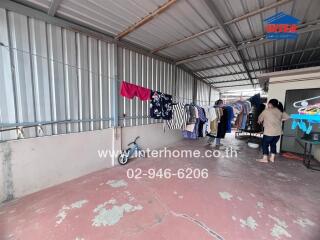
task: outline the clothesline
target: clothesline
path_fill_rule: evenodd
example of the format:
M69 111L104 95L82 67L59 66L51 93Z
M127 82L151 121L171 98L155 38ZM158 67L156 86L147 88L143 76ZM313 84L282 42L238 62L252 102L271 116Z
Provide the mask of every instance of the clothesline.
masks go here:
M27 51L20 49L12 47L10 47L0 42L0 47L2 47L8 49L8 51L12 50L16 50L18 52L32 56L38 57L42 59L51 61L55 63L61 64L68 67L78 70L84 71L96 76L101 76L106 78L110 80L115 80L120 83L124 80L121 79L106 75L102 73L97 73L91 70L67 63L64 62L56 59L51 58L38 54ZM172 97L180 100L184 100L188 101L193 102L193 100L192 98L188 98L175 95L172 95ZM196 100L198 102L202 102L209 103L212 101L202 100Z

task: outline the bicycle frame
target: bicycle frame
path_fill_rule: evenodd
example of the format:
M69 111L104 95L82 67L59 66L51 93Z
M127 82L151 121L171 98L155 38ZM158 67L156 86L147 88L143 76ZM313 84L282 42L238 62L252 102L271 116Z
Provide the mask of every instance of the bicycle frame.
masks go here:
M135 154L136 153L138 153L142 151L142 149L137 145L139 144L134 144L133 147L127 149L129 150L128 153L128 158L129 158Z

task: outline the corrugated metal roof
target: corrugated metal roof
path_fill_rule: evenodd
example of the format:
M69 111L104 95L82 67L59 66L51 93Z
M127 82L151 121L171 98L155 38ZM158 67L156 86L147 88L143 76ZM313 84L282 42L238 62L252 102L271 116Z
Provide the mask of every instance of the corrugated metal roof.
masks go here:
M189 0L178 0L173 5L153 19L127 35L124 39L147 48L151 51L163 47L157 53L167 56L177 61L202 54L205 58L188 60L184 65L195 72L201 78L211 76L210 81L215 82L223 80L246 78L256 78L259 73L311 66L320 65L320 50L316 47L320 47L320 33L318 25L313 26L313 31L306 27L296 40L288 40L268 41L263 39L265 32L264 19L282 11L301 20L302 27L307 23L320 20L320 0L241 0L237 1L229 0L215 0L214 4L221 16L224 26L238 47L242 48L240 52L246 66L243 65L236 51L213 56L213 54L207 56L205 53L230 46L228 39L218 27L210 10L204 0L193 1ZM63 0L56 13L59 17L71 19L80 23L85 23L104 32L115 36L143 18L167 2L166 0L123 0L119 1L105 0ZM24 0L27 4L32 3L42 9L50 9L50 0ZM245 82L241 81L222 84L220 86L238 85ZM246 72L248 68L250 77Z

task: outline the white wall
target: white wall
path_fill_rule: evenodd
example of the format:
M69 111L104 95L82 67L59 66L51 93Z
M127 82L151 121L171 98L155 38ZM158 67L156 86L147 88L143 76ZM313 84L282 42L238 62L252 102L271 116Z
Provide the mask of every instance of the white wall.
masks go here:
M151 125L138 126L85 132L61 135L16 140L0 143L0 202L5 200L10 192L16 197L20 197L40 190L84 175L99 170L113 166L113 161L110 156L105 158L98 157L98 150L110 150L121 151L121 143L124 149L137 135L141 137L138 142L143 148L154 149L169 145L182 139L181 131L169 130L163 131L163 124L149 124ZM9 189L11 185L14 189ZM115 163L117 164L116 158Z
M166 146L170 146L170 144L177 142L182 140L182 135L181 130L170 130L166 127L164 132L163 128L163 124L159 123L160 124L153 124L123 128L122 131L122 144L123 148L126 148L128 143L133 141L137 135L141 138L137 141L142 148L145 149L147 148L154 149L160 148Z
M13 193L16 198L78 177L101 169L106 168L111 166L111 158L107 159L101 159L98 157L97 150L107 148L111 149L112 145L112 129L105 130L79 133L44 137L10 141L5 143L1 143L0 146L2 153L0 157L1 163L5 162L4 155L4 151L11 151L11 157L6 161L10 161L12 172L12 177L8 177L9 172L4 172L4 176L6 182L10 181L13 185Z
M284 103L285 99L286 90L302 89L315 88L320 88L320 71L313 73L303 73L300 68L299 73L295 74L291 73L285 76L280 76L270 77L269 84L268 99L275 98L279 100ZM316 159L320 160L320 147L315 145L314 151L314 155ZM280 140L278 146L278 151L280 148Z

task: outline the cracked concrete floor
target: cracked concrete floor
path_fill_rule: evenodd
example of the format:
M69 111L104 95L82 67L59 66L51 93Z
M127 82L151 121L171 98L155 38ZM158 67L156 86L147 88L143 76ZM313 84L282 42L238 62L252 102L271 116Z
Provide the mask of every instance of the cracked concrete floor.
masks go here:
M319 172L309 171L298 161L280 159L274 164L265 164L254 162L260 152L248 148L244 141L237 140L230 134L224 141L225 146L232 146L238 149L238 156L231 158L150 158L134 160L124 167L102 170L7 203L0 207L0 239L33 239L70 239L79 240L100 239L125 240L151 239L168 240L220 239L238 240L277 239L320 240L320 201ZM152 179L142 175L140 179L127 179L127 169L141 169L144 174L150 169L171 169L173 174L179 169L208 169L208 178L192 179L180 179L176 176L166 179L157 177ZM198 149L203 153L209 148L203 139L196 141L185 140L175 145L172 149Z

